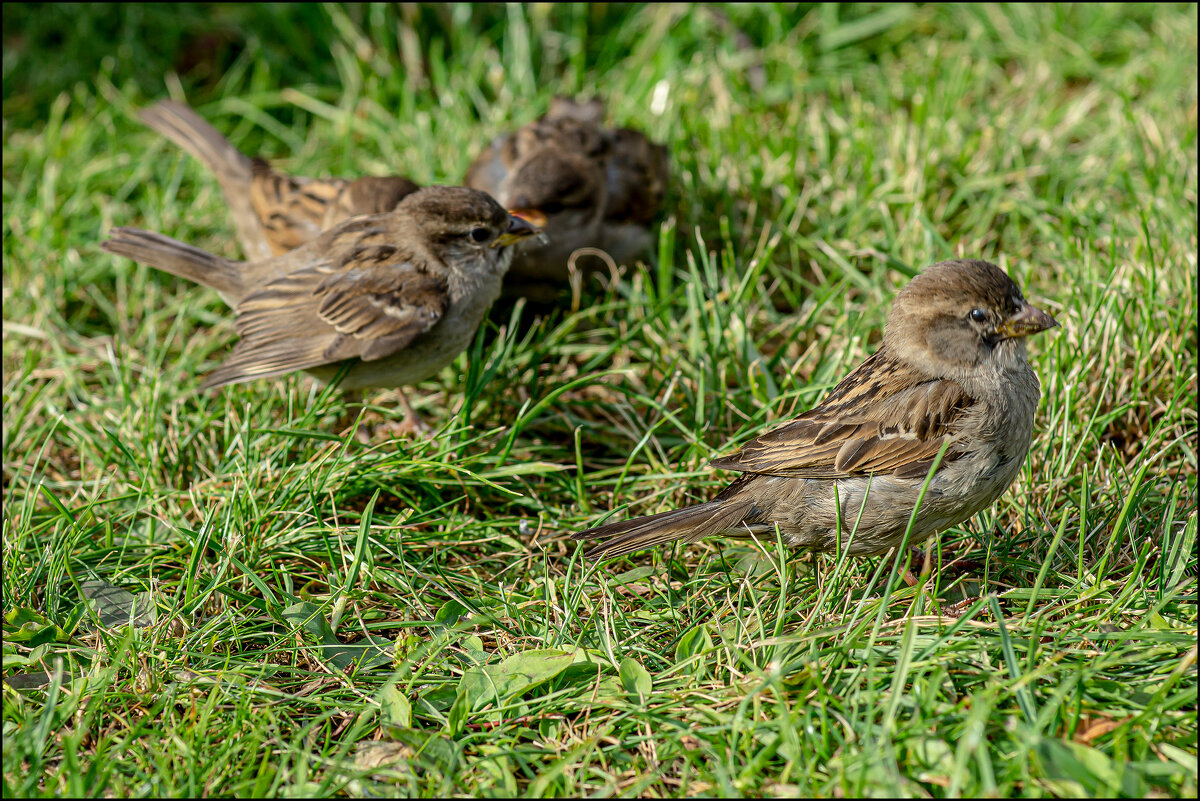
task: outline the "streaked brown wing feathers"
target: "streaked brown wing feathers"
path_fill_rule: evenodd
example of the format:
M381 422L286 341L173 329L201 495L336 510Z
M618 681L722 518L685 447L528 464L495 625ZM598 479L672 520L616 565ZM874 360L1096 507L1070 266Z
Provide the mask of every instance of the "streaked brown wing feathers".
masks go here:
M351 258L352 268L340 271L324 280L314 293L320 298L319 317L338 331L377 346L363 347L360 359L378 358L406 345L415 337L428 330L440 320L448 304L448 286L444 276L434 275L406 261L398 264L391 261L397 252L389 245L366 247ZM373 340L393 343L383 353Z
M261 376L274 375L352 358L368 361L383 358L407 347L414 339L438 323L450 302L445 277L428 272L391 244L360 244L337 264L319 264L273 280L238 304L237 330L242 338L227 361L210 377L209 386ZM367 225L361 235L366 239L373 238L374 229Z
M914 371L891 360L882 351L875 354L835 388L820 406L792 421L747 443L739 452L711 461L713 467L751 473L804 478L834 478L875 473L895 473L902 476L923 475L947 439L953 439L958 419L973 402L954 381L921 379ZM952 442L942 462L951 461L959 455Z

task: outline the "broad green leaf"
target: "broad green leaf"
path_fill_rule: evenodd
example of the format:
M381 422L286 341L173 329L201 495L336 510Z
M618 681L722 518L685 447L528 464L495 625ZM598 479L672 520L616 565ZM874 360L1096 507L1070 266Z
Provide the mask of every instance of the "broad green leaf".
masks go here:
M367 635L360 641L348 644L338 642L322 645L320 654L341 671L352 665L357 666L356 670L368 670L392 663L391 642L389 638L373 635Z
M301 601L285 608L281 613L282 618L289 623L300 626L313 635L321 643L336 642L336 637L333 631L318 605L305 601Z
M576 653L553 649L540 649L514 654L498 664L473 667L467 670L460 682L460 693L470 699L470 709L477 710L494 700L501 704L557 676L574 663Z
M454 743L442 735L436 732L411 728L398 728L389 732L393 741L408 747L411 751L410 762L416 762L428 767L443 769L449 766L455 757L456 749Z
M457 738L462 732L471 707L471 699L460 683L459 691L452 704L447 714L447 731L451 737Z
M461 645L465 653L461 655L474 666L480 666L486 664L489 656L483 647L482 639L477 636L473 635L463 639Z
M3 683L17 691L39 689L48 685L52 677L48 671L40 670L39 671L16 673L3 678Z
M155 623L156 609L149 593L142 593L137 596L108 582L96 579L81 581L81 591L98 618L101 626L107 628L124 625L130 625L134 627L147 627Z
M713 647L712 639L705 624L698 624L684 633L676 646L675 659L677 663L681 663L710 651ZM696 659L693 669L694 672L702 672L704 667L704 659Z
M347 644L339 640L317 604L302 601L285 608L280 615L287 622L301 627L315 637L318 642L316 649L318 656L341 672L354 665L360 670L369 669L392 663L391 640L380 636L369 635L359 642Z
M651 692L653 684L651 676L647 670L636 660L632 657L626 657L620 664L619 673L622 685L627 693L636 697L644 703L648 698Z
M1138 772L1128 763L1115 761L1098 750L1075 742L1043 739L1035 749L1048 777L1078 784L1088 796L1113 797L1138 797L1144 794L1144 782Z
M69 636L62 628L51 622L35 610L23 606L5 613L4 640L10 642L21 642L33 647L50 642L66 642L70 640Z
M434 622L437 626L448 629L456 625L461 618L470 611L464 605L455 600L450 600L441 606L435 615Z
M411 705L407 696L396 687L395 683L391 682L384 686L379 695L381 710L381 715L385 725L406 728L410 727L412 714Z

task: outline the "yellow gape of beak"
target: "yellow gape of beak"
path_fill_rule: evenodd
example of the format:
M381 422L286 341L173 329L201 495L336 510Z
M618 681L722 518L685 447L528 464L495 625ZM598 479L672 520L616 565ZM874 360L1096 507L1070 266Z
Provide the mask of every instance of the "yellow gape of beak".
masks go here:
M545 224L546 218L541 212L519 210L510 212L510 221L504 232L499 235L493 243L491 247L502 247L511 245L521 240L541 234L540 226Z

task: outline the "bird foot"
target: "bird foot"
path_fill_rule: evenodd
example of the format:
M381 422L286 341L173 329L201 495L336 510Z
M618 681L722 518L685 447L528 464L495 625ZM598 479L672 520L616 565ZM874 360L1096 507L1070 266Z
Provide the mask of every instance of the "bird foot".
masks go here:
M919 575L926 575L931 572L931 555L929 551L915 546L910 546L911 565L920 565L920 574L916 575L911 570L906 569L902 577L905 582L908 586L915 586L919 581Z
M967 597L959 601L942 607L940 613L943 617L954 618L960 618L978 599L978 597Z
M406 415L401 421L384 421L374 425L360 424L355 433L355 439L361 443L366 444L383 439L419 436L431 439L435 430L414 414Z

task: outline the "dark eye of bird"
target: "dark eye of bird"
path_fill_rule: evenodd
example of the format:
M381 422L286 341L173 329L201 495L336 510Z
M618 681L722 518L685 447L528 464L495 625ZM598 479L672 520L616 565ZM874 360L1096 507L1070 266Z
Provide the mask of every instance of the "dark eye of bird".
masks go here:
M984 323L987 319L987 313L982 309L976 308L971 310L969 316L972 321L979 323Z
M487 228L481 227L475 227L470 233L470 235L474 241L482 243L490 239L491 233Z
M563 211L565 207L563 203L559 202L552 202L541 205L540 210L546 214L555 214Z

